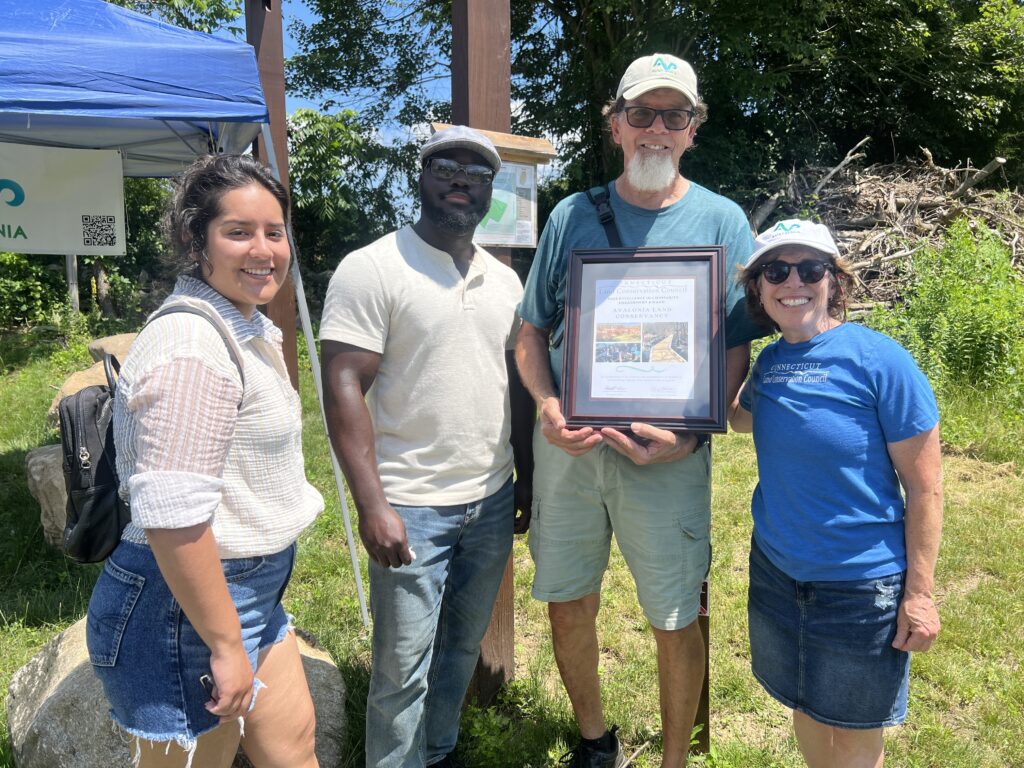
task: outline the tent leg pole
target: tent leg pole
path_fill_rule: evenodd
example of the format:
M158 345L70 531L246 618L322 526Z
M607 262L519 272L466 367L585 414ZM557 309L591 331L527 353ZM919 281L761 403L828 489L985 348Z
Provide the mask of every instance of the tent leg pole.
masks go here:
M78 275L77 254L66 254L65 258L66 264L66 277L71 307L76 312L80 312L80 306L78 288Z
M290 221L286 229L292 254L291 273L296 292L297 304L306 343L314 383L325 431L328 429L324 403L320 365L312 331L311 322L299 267L292 228ZM332 464L353 570L363 625L369 628L369 620L356 547L345 492L343 478L339 463L329 439L328 442ZM279 181L280 174L276 159L269 126L265 123L262 127L261 137L265 145L272 172Z

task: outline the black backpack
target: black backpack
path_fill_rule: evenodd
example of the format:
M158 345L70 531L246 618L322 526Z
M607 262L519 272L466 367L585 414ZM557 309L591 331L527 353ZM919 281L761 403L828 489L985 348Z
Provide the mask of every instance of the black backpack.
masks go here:
M107 384L92 385L61 399L58 407L59 413L64 477L67 494L66 519L62 545L66 555L82 564L104 561L118 544L123 530L131 519L129 505L120 497L113 432L112 409L119 363L113 355L106 353L103 360ZM244 389L244 376L241 363L220 326L201 310L184 304L160 310L150 318L149 323L163 315L182 312L198 315L206 319L218 330L239 373Z

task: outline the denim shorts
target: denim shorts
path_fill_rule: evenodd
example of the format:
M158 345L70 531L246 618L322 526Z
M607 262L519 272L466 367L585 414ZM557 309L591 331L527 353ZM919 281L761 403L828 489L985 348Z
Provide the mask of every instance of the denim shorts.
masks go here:
M710 454L707 446L678 462L639 466L607 445L600 445L577 458L548 443L537 425L534 437L535 468L529 546L535 567L532 597L547 602L565 602L598 592L608 563L612 533L636 583L638 599L648 621L657 629L676 630L691 624L698 615L700 588L710 566Z
M824 724L853 729L866 729L897 725L906 719L911 654L892 648L898 608L903 595L904 573L858 581L797 582L778 569L751 540L748 614L753 674L769 694L788 707L795 709Z
M210 652L172 595L149 546L122 541L107 561L93 591L88 609L86 637L90 660L107 696L114 721L129 734L155 742L175 741L185 749L192 749L198 736L218 726L219 718L204 709L209 697L199 679L210 672ZM224 560L222 564L230 594L240 618L243 643L255 671L260 650L283 640L290 628L290 621L280 602L294 564L295 544L274 555ZM254 692L263 685L256 679Z

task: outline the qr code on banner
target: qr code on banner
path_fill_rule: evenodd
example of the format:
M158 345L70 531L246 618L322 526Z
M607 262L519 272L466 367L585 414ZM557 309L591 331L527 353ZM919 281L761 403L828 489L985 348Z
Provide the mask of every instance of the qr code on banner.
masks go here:
M115 216L105 215L82 215L82 233L84 246L117 246L117 240L115 222Z

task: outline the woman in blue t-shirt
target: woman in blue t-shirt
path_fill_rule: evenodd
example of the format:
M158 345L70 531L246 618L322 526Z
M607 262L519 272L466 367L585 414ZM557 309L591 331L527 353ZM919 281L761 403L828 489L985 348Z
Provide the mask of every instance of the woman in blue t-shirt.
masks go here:
M906 717L910 652L928 650L941 627L932 594L942 518L942 487L937 406L930 385L910 355L891 338L845 320L847 272L828 228L808 221L788 220L761 234L741 276L751 316L779 330L782 337L763 349L729 414L733 430L753 432L760 478L752 499L753 528L748 609L753 673L771 695L793 710L794 730L803 756L810 768L876 768L883 763L882 728L901 723Z

